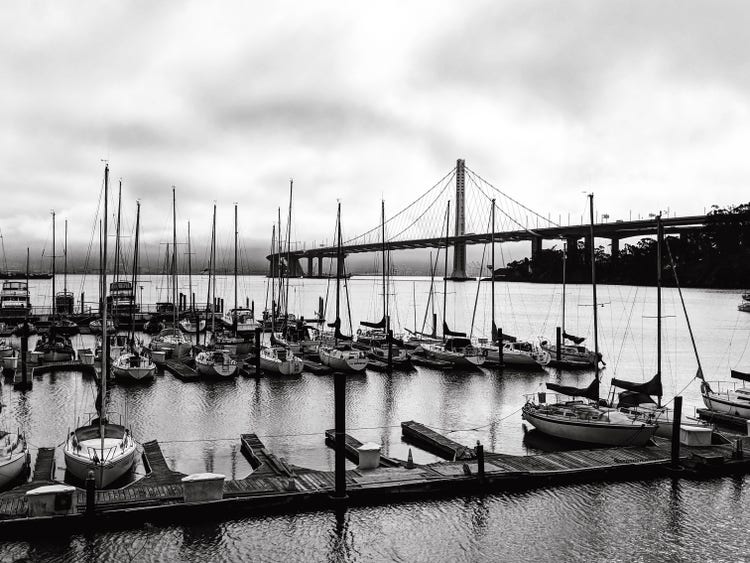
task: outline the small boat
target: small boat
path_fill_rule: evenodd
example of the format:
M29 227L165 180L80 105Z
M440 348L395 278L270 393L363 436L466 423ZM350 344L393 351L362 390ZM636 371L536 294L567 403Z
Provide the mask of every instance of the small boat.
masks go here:
M744 300L738 305L738 310L742 312L750 312L750 301Z
M5 358L10 357L14 355L14 348L8 340L4 339L0 339L0 358Z
M298 375L303 371L304 365L302 359L296 356L288 349L281 346L265 346L261 348L260 357L260 365L262 370L283 375Z
M739 381L705 381L699 369L698 378L702 380L701 387L701 393L704 404L709 410L718 413L736 416L750 420L750 387L741 382L750 382L750 374L736 370L730 370L730 376Z
M225 312L221 318L222 323L227 327L234 329L235 323L236 321L236 331L239 333L250 333L255 331L255 329L261 326L254 318L254 313L251 309L241 308L234 308Z
M245 355L251 352L254 342L249 336L243 336L239 334L235 335L225 329L217 329L216 332L212 332L211 339L211 344L214 348L227 349L232 356Z
M144 325L143 331L147 334L154 335L159 334L166 327L160 315L156 314L157 315L151 315L148 320Z
M74 336L79 334L80 330L79 326L75 322L68 318L63 317L54 321L51 326L51 330L53 330L57 333L66 335L67 336Z
M537 369L549 364L551 359L550 354L540 346L524 341L512 341L504 340L502 346L502 364L508 366ZM501 364L500 355L500 349L499 344L485 344L480 340L478 348L486 355L486 363L496 365Z
M40 352L42 361L47 362L59 362L72 361L75 356L75 352L70 340L67 336L52 332L48 333L43 333L37 342L35 348L35 352Z
M422 348L426 356L431 359L449 362L455 367L472 368L482 366L487 359L480 349L474 347L469 338L452 336L445 338L442 342L434 344L422 344Z
M151 350L172 352L182 347L189 347L191 343L179 328L165 328L156 336L152 338L149 346Z
M206 319L199 319L196 323L194 318L188 317L190 316L186 316L179 320L179 325L182 331L186 333L194 334L197 332L204 332L206 328Z
M28 466L29 459L28 446L22 433L13 434L0 430L0 490L15 481L21 476Z
M195 360L196 370L202 375L206 377L217 378L227 378L235 376L237 371L237 362L231 358L227 350L210 350L201 352L195 356Z

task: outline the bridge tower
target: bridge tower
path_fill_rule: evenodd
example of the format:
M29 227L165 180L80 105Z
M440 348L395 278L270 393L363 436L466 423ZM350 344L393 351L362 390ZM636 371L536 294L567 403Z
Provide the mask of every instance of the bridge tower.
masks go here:
M456 167L456 187L455 210L455 227L454 236L461 236L465 234L465 163L464 159L458 159ZM463 280L468 279L466 273L466 244L462 242L454 244L453 270L450 279L459 280Z

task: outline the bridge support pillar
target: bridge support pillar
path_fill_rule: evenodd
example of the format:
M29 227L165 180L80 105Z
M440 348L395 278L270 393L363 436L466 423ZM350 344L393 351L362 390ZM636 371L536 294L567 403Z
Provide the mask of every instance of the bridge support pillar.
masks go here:
M455 211L455 236L463 236L465 233L465 161L458 158L456 168L456 188ZM454 245L453 268L451 278L456 280L467 279L466 268L466 247L465 243L457 243Z
M566 251L567 255L566 260L568 264L577 264L579 260L578 245L578 239L575 237L566 237Z
M310 277L314 275L313 268L313 257L308 255L307 260L307 268L306 277Z
M318 266L317 268L318 276L323 276L323 258L324 257L320 256L318 258Z
M618 238L614 238L614 236L611 240L611 258L614 259L618 258L620 250L620 239Z
M531 240L531 255L532 261L536 256L542 249L542 244L543 240L542 237L534 236Z
M299 259L293 255L289 257L289 262L287 265L287 275L291 277L304 277L304 272L301 265Z
M278 255L272 255L269 259L269 270L268 277L275 278L279 276L281 271Z

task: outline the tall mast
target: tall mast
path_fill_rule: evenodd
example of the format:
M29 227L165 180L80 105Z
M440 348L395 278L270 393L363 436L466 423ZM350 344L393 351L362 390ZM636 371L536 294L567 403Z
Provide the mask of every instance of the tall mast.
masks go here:
M287 227L287 239L286 243L287 259L287 272L285 290L285 317L288 317L289 286L291 273L289 270L291 265L291 255L290 257L291 249L291 225L292 213L293 191L293 179L290 179L289 196L289 203Z
M272 302L271 305L271 322L272 332L275 332L275 288L276 280L275 278L276 270L280 270L280 259L277 254L276 264L276 268L273 268L273 261L272 264L271 295ZM272 225L271 254L273 255L276 249L276 226Z
M173 327L177 329L177 263L176 240L176 190L175 186L172 186L173 227L172 258L172 279L173 285L172 289L173 317Z
M67 294L67 272L68 274L67 265L67 250L68 228L68 222L65 218L64 227L65 225L64 232L64 294L68 295Z
M107 225L108 203L108 184L109 172L108 163L105 163L104 205L102 241L102 267L101 271L102 285L102 309L101 313L102 329L101 374L102 404L99 416L99 426L101 441L100 460L100 482L103 481L104 461L104 443L105 437L104 424L104 420L106 416L106 408L107 398L106 389L109 370L109 360L107 326L107 302L106 298L107 276Z
M194 313L193 309L195 304L193 303L192 298L193 293L192 290L192 264L191 253L192 255L191 246L191 233L190 220L187 224L188 236L188 297L190 300L190 307L191 313Z
M491 320L492 324L491 329L491 338L493 342L497 336L497 329L495 321L495 245L494 247L495 239L495 203L496 201L493 197L491 204L491 223L492 227L491 242ZM502 347L502 341L498 344Z
M137 209L134 246L133 261L132 286L134 294L137 290L138 274L139 243L139 230L140 208L140 201L137 201ZM134 311L135 307L131 307L130 315L131 321L129 340L134 339L135 327L135 316Z
M237 319L238 297L238 286L237 282L238 268L238 230L237 207L237 203L235 203L234 208L234 313L232 317L233 319L233 331L235 338L237 334Z
M114 265L114 280L115 282L119 281L120 250L120 238L121 216L121 197L122 179L119 180L118 197L118 205L117 212L116 231Z
M450 199L447 204L446 219L445 251L444 264L443 289L443 342L446 338L445 331L447 324L446 318L447 296L447 283L448 261L448 253L450 218Z
M56 312L56 271L55 267L56 261L56 242L55 233L56 229L55 224L55 212L56 211L52 210L52 318L54 319Z
M334 326L334 343L337 344L337 338L340 331L340 282L342 265L341 246L341 205L339 200L337 208L337 256L336 279L336 314Z
M662 260L661 251L663 235L662 230L661 213L656 215L657 231L657 375L659 382L661 382L662 362ZM657 407L661 407L661 394L657 398Z
M213 336L215 333L215 307L216 303L215 292L215 287L216 283L215 279L216 265L215 267L216 240L216 205L214 202L213 211L212 229L211 250L211 269L210 273L212 285L211 298L211 331Z
M279 303L277 309L278 314L280 315L284 293L284 278L281 267L282 245L282 225L281 220L280 207L277 208L278 218L278 225L277 248L279 259L279 280L278 295ZM285 303L283 308L286 309Z
M566 310L566 280L567 258L567 243L563 243L563 257L562 280L562 338L563 344L565 340L565 332Z
M589 194L590 212L590 237L591 241L590 248L591 273L593 308L595 365L595 371L597 379L599 375L599 356L598 333L598 320L596 282L595 255L594 222L594 202L593 204L594 193Z
M30 296L28 291L29 283L29 274L30 254L30 250L27 246L26 269L26 300L27 298L26 305L26 315L28 316L30 309Z
M381 200L381 231L382 253L382 270L383 310L383 315L386 322L386 334L388 334L389 323L387 301L387 283L386 278L387 274L386 253L385 230L385 217L384 200Z

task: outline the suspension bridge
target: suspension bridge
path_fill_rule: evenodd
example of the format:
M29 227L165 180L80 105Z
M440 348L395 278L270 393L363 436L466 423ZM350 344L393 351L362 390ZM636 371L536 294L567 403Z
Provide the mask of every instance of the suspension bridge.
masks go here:
M544 240L561 240L567 243L569 261L578 260L578 241L584 239L584 260L589 256L591 241L589 223L582 220L580 224L563 225L535 211L496 187L466 166L464 159L459 159L455 167L409 205L380 224L342 243L342 259L351 254L382 251L384 244L388 251L448 247L453 249L452 273L449 278L457 281L473 279L466 274L466 246L490 243L493 238L495 242L530 241L532 258L542 249ZM337 245L313 247L278 252L268 255L270 277L284 271L295 277L328 277L323 268L323 258L337 258L338 252ZM594 226L595 237L610 239L612 256L618 256L620 239L656 234L656 218L609 222L597 221ZM684 234L702 229L711 220L705 215L662 217L662 223L665 233ZM491 201L495 199L495 224L493 229L491 218Z

